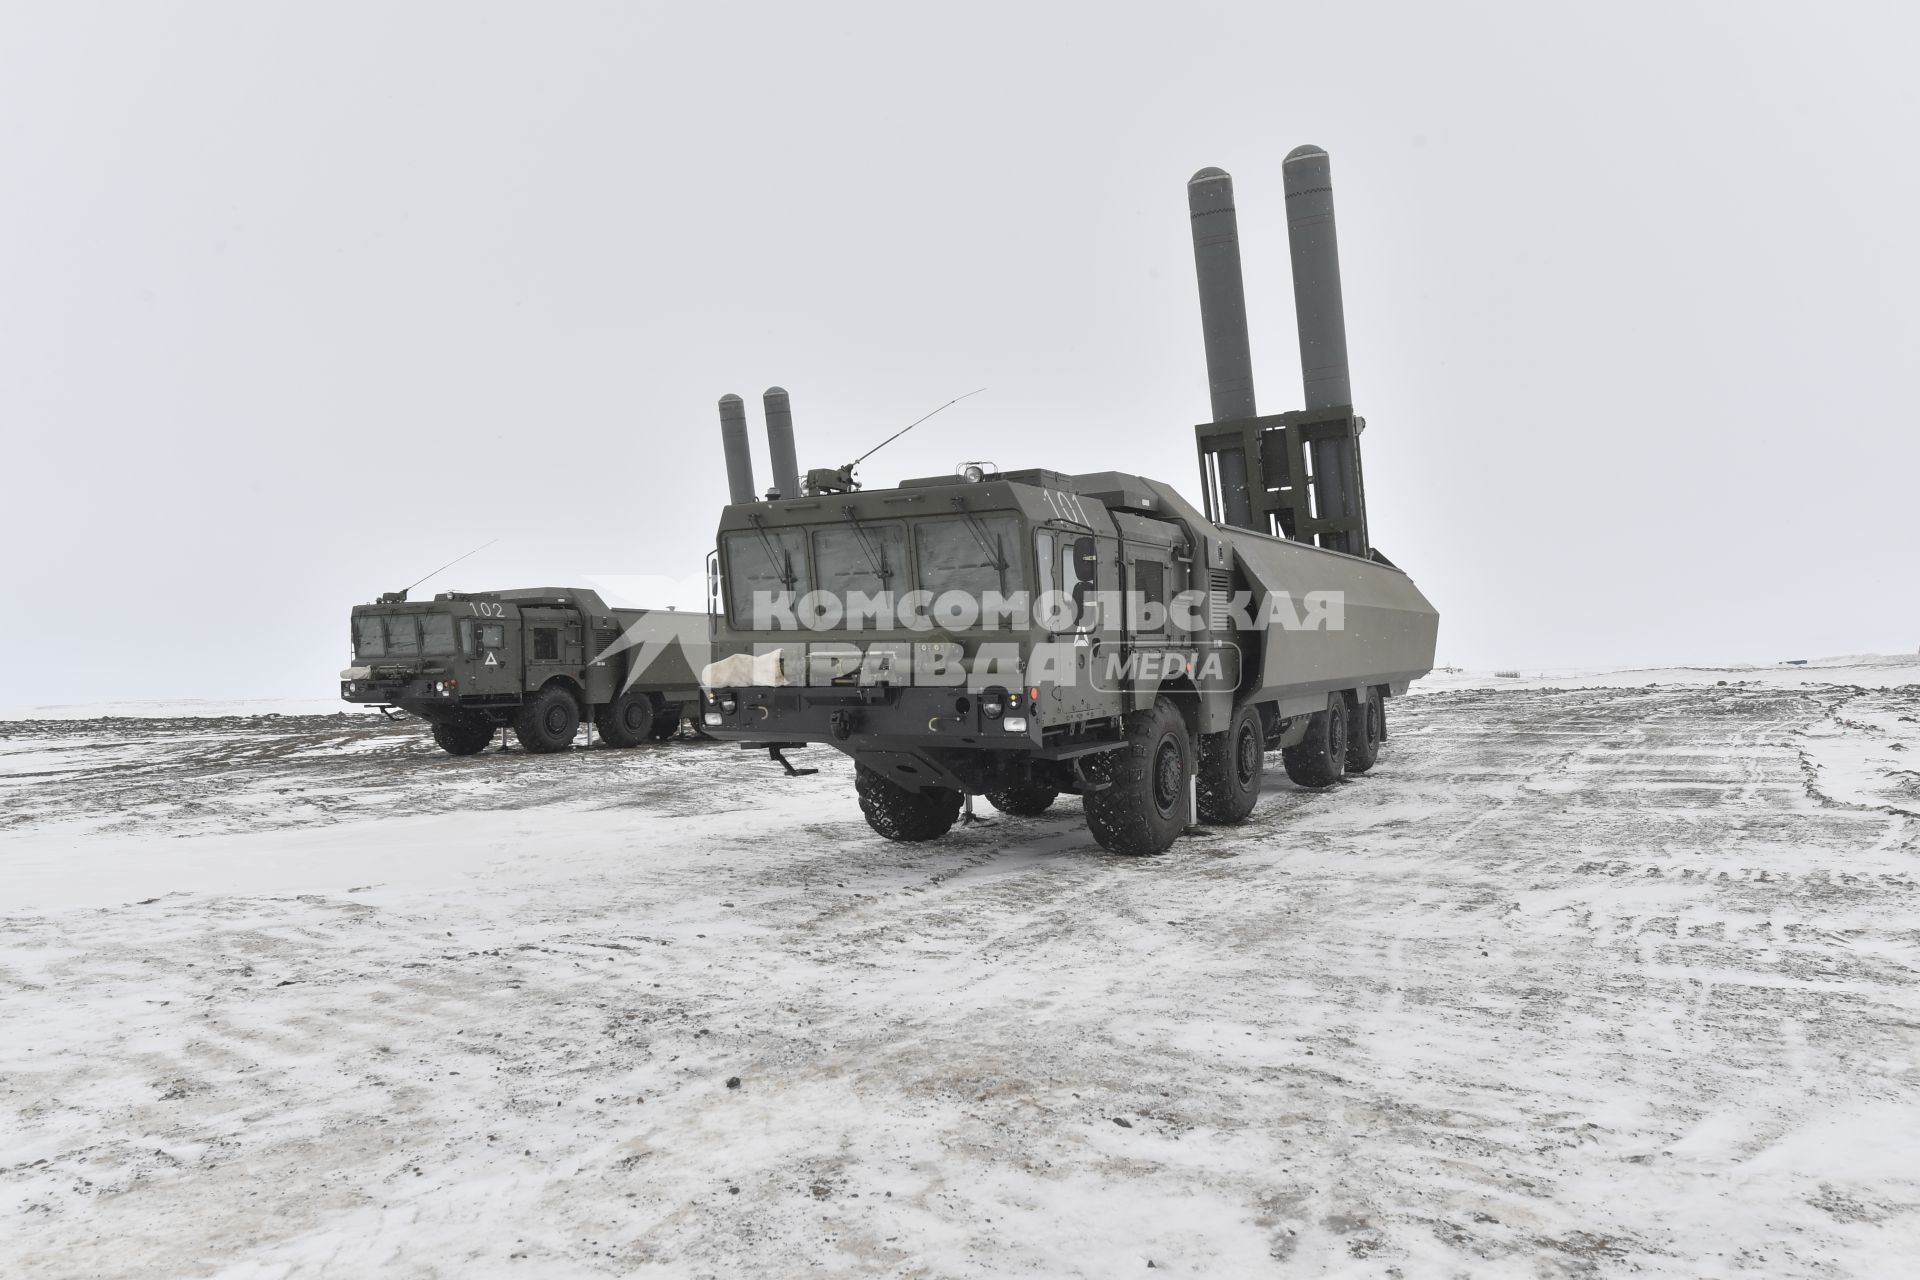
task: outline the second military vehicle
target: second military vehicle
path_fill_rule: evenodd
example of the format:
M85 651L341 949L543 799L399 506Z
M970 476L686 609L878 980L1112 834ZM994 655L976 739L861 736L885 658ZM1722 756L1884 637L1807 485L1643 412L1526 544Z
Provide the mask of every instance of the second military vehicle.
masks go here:
M765 501L753 494L741 400L726 396L720 407L733 500L721 517L713 578L715 661L704 670L706 731L783 755L791 747L826 742L853 757L860 805L874 831L900 841L943 835L975 794L1010 814L1039 814L1064 792L1081 794L1090 831L1110 851L1158 853L1193 823L1239 823L1252 812L1261 790L1266 752L1277 747L1294 782L1320 788L1372 767L1386 735L1385 702L1432 668L1438 616L1407 574L1370 546L1346 351L1327 154L1306 146L1287 156L1284 172L1306 409L1267 417L1256 414L1231 178L1216 168L1195 174L1188 191L1215 421L1197 428L1205 511L1160 481L1105 470L1076 474L967 465L955 473L861 492L849 466L794 475L787 396L777 388L767 394L776 488Z
M706 648L707 619L696 614L608 607L596 592L569 587L438 594L430 601L408 602L404 591L352 608L351 641L354 665L341 672L341 697L350 702L394 708L429 720L436 743L454 756L482 752L499 729L510 726L526 751L548 753L570 749L583 720L590 720L604 742L621 748L671 737L698 700L695 671Z

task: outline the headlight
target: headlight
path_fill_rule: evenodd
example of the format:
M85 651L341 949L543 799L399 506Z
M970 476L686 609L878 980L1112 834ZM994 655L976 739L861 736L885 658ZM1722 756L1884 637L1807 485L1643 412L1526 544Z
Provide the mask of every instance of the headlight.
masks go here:
M997 700L989 699L982 702L982 713L989 720L999 719L1004 714L1004 709Z
M719 726L723 724L723 717L719 712L713 711L708 711L703 714L703 722L709 726Z
M735 698L729 695L721 699L719 703L720 709L727 714L731 714L737 710L737 702Z
M1025 716L1010 716L1003 720L1003 728L1009 732L1026 733L1028 726L1028 722Z
M436 682L434 686L434 691L437 693L444 693L446 689L445 682Z

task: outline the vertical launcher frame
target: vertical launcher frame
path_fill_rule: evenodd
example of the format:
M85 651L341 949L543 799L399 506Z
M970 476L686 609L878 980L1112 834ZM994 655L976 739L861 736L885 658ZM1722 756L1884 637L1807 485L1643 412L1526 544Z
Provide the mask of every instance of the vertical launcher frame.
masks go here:
M1358 440L1366 420L1353 414L1351 405L1201 423L1195 429L1205 511L1210 521L1226 524L1221 458L1246 459L1247 495L1253 518L1250 527L1273 536L1298 540L1364 558L1371 554ZM1316 475L1313 468L1330 458L1343 463L1334 476ZM1331 482L1337 491L1337 498L1323 487ZM1345 514L1322 515L1328 507Z

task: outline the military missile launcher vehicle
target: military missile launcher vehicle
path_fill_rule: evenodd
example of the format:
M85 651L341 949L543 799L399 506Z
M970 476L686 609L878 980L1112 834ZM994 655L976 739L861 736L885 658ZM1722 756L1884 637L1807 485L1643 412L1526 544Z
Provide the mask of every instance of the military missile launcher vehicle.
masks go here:
M707 620L696 613L610 608L592 591L565 587L437 594L431 601L409 602L400 591L352 608L351 639L354 664L340 673L343 700L399 710L429 720L436 743L454 756L482 752L499 729L510 726L526 751L549 754L571 748L583 720L590 720L606 743L620 748L672 737L699 699L695 673L707 646Z
M742 401L730 395L720 405L732 500L722 513L710 574L715 661L701 672L707 733L766 750L793 773L786 750L825 742L854 758L858 800L871 827L895 841L942 836L980 794L1005 813L1037 815L1064 793L1080 794L1090 830L1106 849L1137 854L1160 852L1193 824L1237 824L1254 810L1273 749L1296 784L1320 789L1373 767L1386 737L1386 704L1432 668L1438 615L1408 575L1371 546L1347 364L1328 155L1305 146L1286 157L1285 186L1306 407L1266 417L1256 411L1231 178L1215 168L1194 175L1188 190L1214 421L1196 428L1203 506L1158 480L1110 471L1007 470L978 463L888 489L861 489L850 466L796 475L787 393L767 393L775 487L763 500L753 493Z

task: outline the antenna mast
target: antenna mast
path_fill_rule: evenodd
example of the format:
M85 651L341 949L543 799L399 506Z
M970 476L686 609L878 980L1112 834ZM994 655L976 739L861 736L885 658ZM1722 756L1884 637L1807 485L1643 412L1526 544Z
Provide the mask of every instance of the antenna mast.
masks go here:
M390 593L398 597L394 602L404 601L411 590L454 565L495 544L499 539L495 538L440 566L396 593Z

